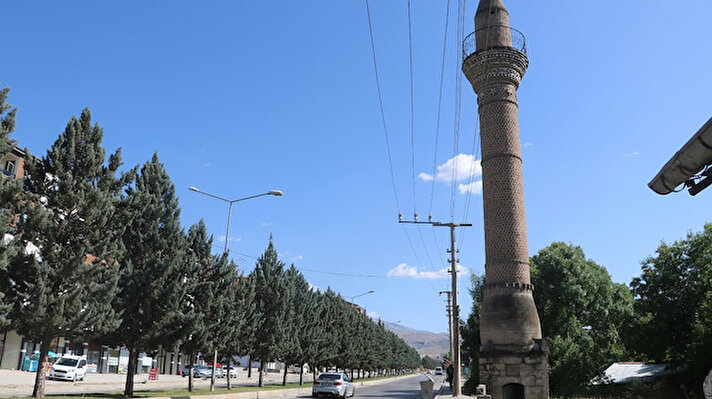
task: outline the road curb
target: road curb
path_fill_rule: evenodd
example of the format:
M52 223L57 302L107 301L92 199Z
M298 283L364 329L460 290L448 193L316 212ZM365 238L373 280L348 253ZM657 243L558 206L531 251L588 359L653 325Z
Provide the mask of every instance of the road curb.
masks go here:
M286 397L295 395L306 394L311 394L311 385L305 387L285 389L276 389L257 391L209 395L174 396L158 397L152 397L149 399L185 399L204 398L208 397L211 399L266 399ZM371 381L367 380L360 380L355 382L356 387L368 386L372 386L407 378L411 378L417 376L417 374L411 374L407 375L380 379Z

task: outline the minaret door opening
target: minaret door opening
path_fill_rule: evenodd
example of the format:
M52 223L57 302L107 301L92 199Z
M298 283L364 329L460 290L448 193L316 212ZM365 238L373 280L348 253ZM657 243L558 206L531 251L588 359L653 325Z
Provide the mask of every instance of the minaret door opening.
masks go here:
M525 399L524 391L524 387L522 384L514 383L510 383L502 386L502 399Z

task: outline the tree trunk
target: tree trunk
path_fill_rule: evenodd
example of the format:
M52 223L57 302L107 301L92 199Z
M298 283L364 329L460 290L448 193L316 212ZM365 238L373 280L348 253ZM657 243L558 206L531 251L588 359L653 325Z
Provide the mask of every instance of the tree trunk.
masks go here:
M189 356L189 360L188 371L189 375L188 376L188 382L189 384L188 389L190 393L194 390L193 379L194 378L193 367L195 361L194 356L195 355L191 353Z
M248 355L248 363L247 367L248 371L248 378L252 378L251 377L252 366L251 368L252 359L251 355Z
M287 382L287 378L288 368L286 363L285 362L283 377L282 386L286 386Z
M261 358L260 360L259 375L258 382L258 386L260 387L264 387L263 375L264 373L264 366L265 364L263 360Z
M300 366L300 370L299 385L302 386L303 384L303 362Z
M49 349L50 339L43 339L40 345L40 356L38 360L38 364L33 392L32 396L35 398L40 399L44 398L45 392L45 383L46 363L46 359ZM31 356L31 352L29 355Z
M214 350L214 354L212 368L212 372L210 386L210 391L213 392L215 391L215 385L217 362L218 353L216 348L216 350Z
M124 396L129 397L133 396L134 386L134 377L136 369L138 356L138 350L135 348L129 348L129 356L127 368L127 373L125 385Z
M226 375L227 381L227 389L230 390L231 388L231 383L230 374L232 369L231 362L231 361L233 357L231 354L227 356L227 377Z

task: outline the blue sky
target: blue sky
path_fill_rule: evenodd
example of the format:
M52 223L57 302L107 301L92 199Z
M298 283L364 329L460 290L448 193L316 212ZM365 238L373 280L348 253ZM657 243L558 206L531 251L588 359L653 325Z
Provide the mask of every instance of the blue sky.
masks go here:
M11 2L3 5L3 34L0 83L11 87L10 102L19 108L15 139L38 155L45 152L72 116L89 106L104 131L107 150L122 147L126 167L145 162L157 150L177 187L185 228L203 218L216 238L216 252L223 244L227 205L187 190L190 185L231 199L280 188L284 197L263 197L234 206L230 248L242 268L249 271L272 235L283 260L300 268L312 285L351 296L375 289L376 293L355 300L385 320L432 331L446 331L445 305L437 293L450 287L445 275L448 229L398 225L397 214L432 213L435 220L474 223L458 235L461 265L477 273L484 273L481 195L477 193L478 174L452 182L447 168L456 160L462 175L478 157L475 97L467 80L462 81L460 138L455 139L457 24L457 2L452 0L437 153L435 143L446 2L413 1L414 141L411 135L407 1L371 1L376 50L393 163L394 191L379 110L364 1L235 1ZM659 196L645 186L678 148L710 118L712 50L708 27L712 1L694 0L676 4L655 0L617 2L508 0L512 26L525 33L531 65L519 91L520 117L530 254L557 240L580 245L589 257L607 268L616 282L627 283L640 272L640 260L652 254L661 240L673 241L709 222L708 190L692 198L687 193ZM460 280L463 318L470 312L467 275ZM475 1L466 2L464 33L472 32ZM473 182L474 194L465 189Z

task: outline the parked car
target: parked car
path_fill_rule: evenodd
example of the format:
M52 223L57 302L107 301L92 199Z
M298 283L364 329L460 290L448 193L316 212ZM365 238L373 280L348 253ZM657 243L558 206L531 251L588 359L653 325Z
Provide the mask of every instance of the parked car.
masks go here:
M193 365L193 378L211 378L212 374L212 370L211 366L207 366ZM189 374L189 366L184 366L182 370L182 376L186 378Z
M443 368L441 367L436 367L435 370L435 375L443 375Z
M355 396L355 386L350 381L347 375L342 373L321 373L313 383L312 397L315 398L322 394L336 396L343 398Z
M230 378L237 378L237 371L234 365L229 367L229 372ZM228 366L226 365L222 367L222 372L223 376L227 376L228 372Z
M73 381L84 380L86 373L86 367L87 361L84 356L62 355L51 367L47 379L56 379Z

